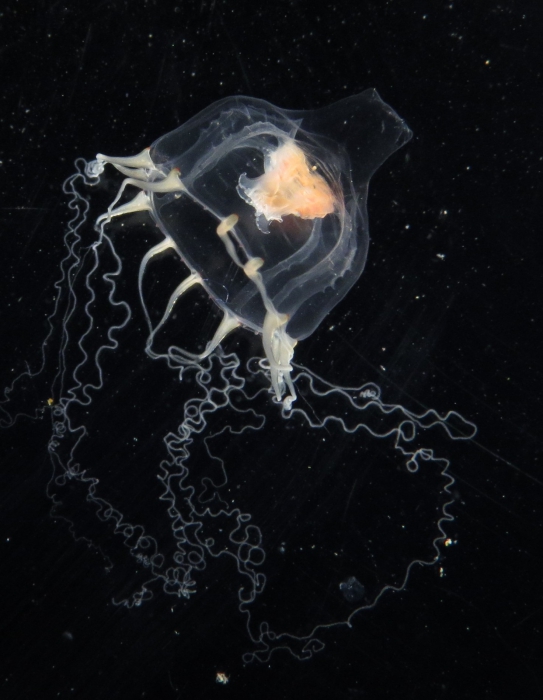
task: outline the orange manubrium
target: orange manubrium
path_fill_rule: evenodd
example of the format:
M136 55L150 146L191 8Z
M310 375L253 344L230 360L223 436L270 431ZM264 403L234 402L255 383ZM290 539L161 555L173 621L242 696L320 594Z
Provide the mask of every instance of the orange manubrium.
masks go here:
M256 210L261 213L269 220L281 220L284 215L294 215L304 219L322 218L334 211L335 199L333 192L323 177L308 166L304 151L293 142L287 142L269 155L266 161L264 174L252 182L255 184L247 192Z

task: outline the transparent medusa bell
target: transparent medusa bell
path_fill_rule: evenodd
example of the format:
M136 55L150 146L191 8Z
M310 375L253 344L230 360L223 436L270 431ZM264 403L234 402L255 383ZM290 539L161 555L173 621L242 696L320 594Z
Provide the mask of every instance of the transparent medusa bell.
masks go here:
M140 268L140 288L147 264L156 255L169 248L174 249L190 271L172 295L159 325L152 329L146 351L153 356L153 338L173 310L177 299L198 283L223 313L222 322L199 356L181 348L170 349L178 363L197 363L210 355L228 333L241 325L261 335L275 397L289 408L296 395L290 372L295 344L310 335L359 278L366 261L369 240L366 203L369 180L378 167L413 135L403 120L371 89L321 109L305 111L282 110L263 100L237 96L218 101L134 157L112 157L99 154L86 172L99 177L106 163L111 163L126 177L113 204L97 221L101 227L118 215L148 210L165 238L145 255ZM119 205L123 192L129 184L142 190L132 201Z

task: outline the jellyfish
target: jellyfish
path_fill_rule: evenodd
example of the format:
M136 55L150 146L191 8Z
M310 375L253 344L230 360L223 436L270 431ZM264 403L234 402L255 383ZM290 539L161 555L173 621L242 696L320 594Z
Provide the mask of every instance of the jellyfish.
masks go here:
M24 370L6 390L1 412L3 428L23 417L51 417L49 494L53 517L67 521L75 537L83 537L102 554L109 570L125 572L113 602L135 609L162 593L187 606L197 598L212 600L218 585L214 570L221 569L221 595L227 590L247 627L244 661L264 661L281 649L303 660L324 649L326 634L346 626L389 591L403 590L413 567L436 565L446 540L454 482L447 459L437 453L443 442L471 440L477 428L455 411L416 410L386 401L376 383L339 386L294 361L295 345L311 336L362 275L368 253L369 235L366 203L370 178L382 163L412 137L406 123L371 89L323 108L305 111L284 110L260 99L236 96L218 101L135 156L111 157L99 153L93 161L76 160L76 171L63 185L73 215L65 234L65 249L39 368ZM234 330L258 341L260 349L247 354L229 342ZM109 194L108 164L124 177L112 202L101 203ZM25 390L30 382L39 387L45 403L36 410L33 393ZM200 348L190 342L202 328L208 334ZM433 498L421 499L419 478Z

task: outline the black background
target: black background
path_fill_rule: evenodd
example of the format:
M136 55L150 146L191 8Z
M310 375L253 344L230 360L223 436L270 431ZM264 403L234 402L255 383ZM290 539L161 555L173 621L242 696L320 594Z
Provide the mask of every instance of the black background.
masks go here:
M135 153L212 102L229 94L248 94L296 110L321 106L373 86L411 126L415 139L381 168L372 181L369 209L372 240L367 268L356 288L331 314L334 354L323 353L320 331L299 346L296 359L338 383L346 366L361 381L378 380L390 400L459 411L479 426L477 439L457 450L452 469L458 490L451 535L459 544L447 552L445 578L428 569L415 571L405 592L388 596L308 663L277 655L267 665L243 667L236 647L238 631L223 630L196 608L187 613L181 635L175 633L168 600L132 612L112 606L92 553L51 517L45 490L49 475L46 423L28 424L3 434L0 504L1 698L418 698L540 698L543 692L542 611L541 332L541 234L542 196L541 113L543 8L539 2L338 2L320 9L310 2L135 2L5 3L2 12L1 179L2 353L3 384L37 356L51 306L67 213L61 187L78 156ZM228 686L216 685L214 675L219 666L231 675ZM196 659L186 651L195 643L200 651Z

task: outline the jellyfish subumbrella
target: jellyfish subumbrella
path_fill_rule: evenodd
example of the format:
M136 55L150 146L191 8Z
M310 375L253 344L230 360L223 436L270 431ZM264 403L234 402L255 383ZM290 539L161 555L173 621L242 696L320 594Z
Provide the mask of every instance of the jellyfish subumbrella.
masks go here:
M53 516L69 521L72 532L97 546L112 571L123 570L123 583L113 597L117 604L136 608L162 592L178 600L182 626L183 606L213 595L218 569L222 587L246 621L247 639L244 660L265 660L280 648L304 659L323 649L325 632L348 624L389 590L402 590L413 566L437 563L445 540L453 480L446 459L436 454L435 441L471 439L476 427L456 412L416 411L385 401L376 383L337 386L295 362L295 346L314 333L361 276L368 253L369 233L366 203L370 177L382 163L412 137L406 123L371 89L323 108L305 111L284 110L257 98L223 98L134 156L98 156L92 162L76 161L77 171L64 185L73 215L65 234L66 254L62 262L40 368L23 372L6 392L2 425L10 425L19 415L52 415L52 434L48 446L53 472L48 488ZM108 163L123 175L114 199L101 208L112 182ZM259 341L249 352L229 343L234 331ZM28 382L39 384L47 408L33 406ZM417 478L437 497L424 509ZM388 533L383 522L396 524ZM380 501L393 491L394 500Z

